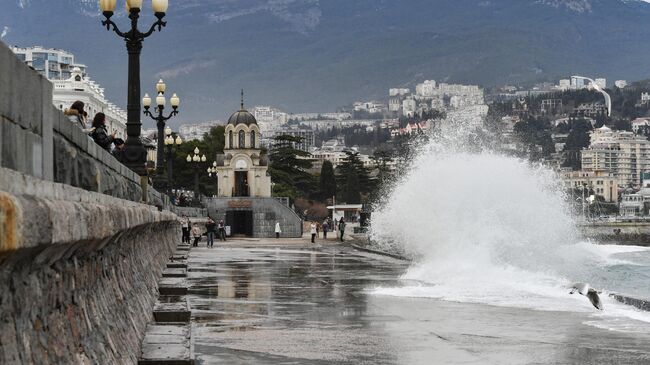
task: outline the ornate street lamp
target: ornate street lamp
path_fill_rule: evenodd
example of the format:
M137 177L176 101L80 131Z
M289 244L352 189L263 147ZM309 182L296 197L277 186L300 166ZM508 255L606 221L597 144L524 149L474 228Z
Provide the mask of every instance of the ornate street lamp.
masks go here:
M217 197L219 193L218 186L218 178L217 161L213 162L212 167L209 167L207 168L208 176L212 178L213 177L215 178L215 182L217 195Z
M152 0L152 8L157 20L146 33L141 32L137 27L143 0L126 0L126 7L131 23L131 29L123 33L111 19L114 13L117 0L100 0L99 5L105 18L102 24L109 32L112 28L117 35L125 40L129 56L128 69L127 129L127 138L125 142L124 161L127 166L141 175L146 175L145 165L147 152L140 138L141 133L140 106L140 56L143 40L153 34L157 27L159 32L167 25L163 19L168 8L168 0Z
M171 192L173 172L173 150L174 146L179 147L182 145L182 141L181 137L177 135L175 139L173 135L172 136L172 131L170 127L166 127L164 131L165 134L164 143L167 148L167 180L168 180L167 184Z
M204 155L200 155L199 147L196 147L193 152L195 152L193 156L188 153L186 160L193 167L195 174L195 190L194 194L196 199L198 199L199 181L199 171L205 163L207 161L207 157Z
M178 109L180 102L179 97L174 93L170 100L172 110L168 116L164 116L164 110L166 103L166 99L164 94L166 89L166 86L162 79L156 85L157 94L156 101L156 106L154 109L154 114L150 112L150 109L152 100L147 93L143 98L142 101L144 108L144 114L148 116L152 119L157 122L158 137L157 140L157 169L162 166L163 156L164 155L163 148L164 145L163 134L165 130L166 121L178 114Z

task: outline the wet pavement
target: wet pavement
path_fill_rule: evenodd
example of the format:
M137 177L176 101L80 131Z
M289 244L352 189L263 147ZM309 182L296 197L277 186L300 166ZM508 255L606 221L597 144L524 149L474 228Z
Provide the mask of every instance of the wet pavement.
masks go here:
M378 296L368 293L375 286L400 286L399 277L408 266L403 262L334 245L313 247L296 240L275 248L272 241L262 245L255 241L232 242L210 249L203 246L192 249L188 262L189 300L192 317L192 341L197 364L637 364L650 363L650 334L605 330L588 325L589 317L585 313L547 312L425 299Z

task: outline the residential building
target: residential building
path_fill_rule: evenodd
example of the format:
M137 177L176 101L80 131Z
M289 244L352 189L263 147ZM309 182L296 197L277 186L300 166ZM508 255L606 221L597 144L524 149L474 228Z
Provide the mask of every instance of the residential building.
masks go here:
M427 97L432 97L437 95L437 85L435 80L425 80L423 83L416 85L416 94L420 96Z
M84 109L88 114L88 118L91 122L95 114L101 112L106 115L106 124L109 134L115 133L116 137L126 139L126 131L127 113L117 106L106 99L103 88L88 77L85 65L75 63L74 55L63 50L55 49L48 49L38 46L27 48L12 47L12 51L21 59L50 81L53 85L53 105L62 111L68 108L76 101L84 102Z
M375 101L370 101L366 102L355 102L353 107L355 112L366 112L372 114L376 114L385 112L387 110L387 106L385 104Z
M610 172L603 170L583 170L585 169L577 171L562 171L561 174L562 179L568 189L577 189L585 187L590 189L597 195L603 197L605 201L614 203L618 202L619 195L618 190L619 189L618 180L616 176Z
M414 116L417 109L417 103L415 99L411 98L408 98L403 100L402 105L402 112L403 116L410 117Z
M622 187L640 185L642 173L650 171L650 141L631 132L623 131L613 131L604 125L602 128L597 129L591 133L591 143L588 148L582 150L582 166L583 170L589 170L593 171L602 170L613 174L618 180L618 185Z
M636 134L644 134L650 131L650 118L638 118L631 121L631 123L632 131Z
M284 135L288 135L293 137L297 137L303 140L299 143L295 143L293 147L300 150L308 152L315 146L315 135L313 129L308 129L286 126L286 125L281 128L274 131L273 137Z
M566 91L570 89L571 87L571 80L569 79L560 79L559 82L558 89L562 91Z
M605 89L607 86L607 82L605 78L596 78L594 81L596 85L600 87L601 89Z
M192 124L184 124L179 127L179 133L183 140L187 141L196 140L202 140L205 134L210 132L211 129L219 125L223 125L223 121L210 121L208 122Z
M562 99L542 99L540 109L542 113L547 114L556 114L561 112L563 107L563 104Z
M126 131L127 113L107 100L104 95L104 90L96 83L88 78L84 78L81 70L75 67L71 72L71 76L65 80L51 80L53 84L53 103L55 107L63 111L68 108L76 101L81 101L85 104L84 108L88 115L89 123L96 113L103 112L106 116L106 124L109 134L115 133L117 137L125 139L126 135Z
M38 46L24 48L16 47L11 48L17 57L51 81L56 80L65 80L70 79L73 69L78 68L83 76L81 77L86 77L86 65L75 63L75 56L71 53L63 50L51 48L46 48Z
M616 80L615 82L615 86L620 89L622 89L626 87L627 85L627 81L625 80Z

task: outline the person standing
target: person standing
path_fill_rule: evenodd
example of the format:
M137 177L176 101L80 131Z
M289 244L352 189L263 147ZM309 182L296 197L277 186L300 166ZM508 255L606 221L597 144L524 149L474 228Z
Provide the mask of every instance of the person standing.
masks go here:
M280 237L281 232L282 234L280 223L278 222L276 222L275 227L275 231L276 239L279 239Z
M343 217L342 217L339 222L338 225L338 229L340 233L340 241L343 242L344 240L344 235L346 224Z
M191 232L194 238L193 247L198 247L198 244L201 239L201 230L198 224L196 223L194 223L192 227Z
M329 227L328 222L329 221L325 220L322 225L323 231L323 239L326 240L327 240L327 235Z
M182 243L186 243L189 244L189 234L190 226L189 219L184 214L181 219L182 235Z
M69 120L75 125L76 125L86 133L92 132L92 129L87 129L86 122L86 113L84 110L85 104L81 101L75 101L70 108L65 110L64 113Z
M312 221L310 227L311 239L311 243L315 243L315 239L317 234L317 227L315 223L313 222Z
M214 237L216 233L216 224L212 218L208 217L208 220L206 224L207 238L207 245L209 248L213 248L214 242Z
M226 240L226 235L224 221L222 220L220 220L218 227L218 231L220 240L225 242Z

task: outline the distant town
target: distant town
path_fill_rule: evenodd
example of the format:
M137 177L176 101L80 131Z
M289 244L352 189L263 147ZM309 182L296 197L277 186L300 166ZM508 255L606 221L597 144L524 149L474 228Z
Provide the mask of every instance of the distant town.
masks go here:
M249 108L259 124L262 147L271 151L278 136L294 136L294 148L307 153L312 163L307 171L318 176L327 160L335 170L353 154L373 178L379 174L378 163L392 173L407 164L404 143L427 135L439 125L460 119L471 120L474 128L484 130L498 151L543 163L554 168L562 178L578 210L593 218L617 215L627 217L649 215L650 205L650 83L619 80L610 83L604 78L587 79L581 76L571 76L553 83L541 83L528 88L513 86L484 89L476 85L464 85L424 80L411 87L391 87L382 100L357 100L336 110L307 113L293 113L268 105L257 105ZM108 131L124 139L127 114L104 96L104 88L90 78L91 70L85 65L77 62L74 55L64 50L36 47L23 48L12 47L13 52L23 61L49 79L54 85L53 104L62 111L76 100L84 101L89 113L102 112L106 114ZM222 119L181 125L176 134L185 141L201 141L213 128L226 124ZM143 140L149 151L149 162L156 164L157 130L143 130ZM610 106L596 89L606 90L611 98Z

